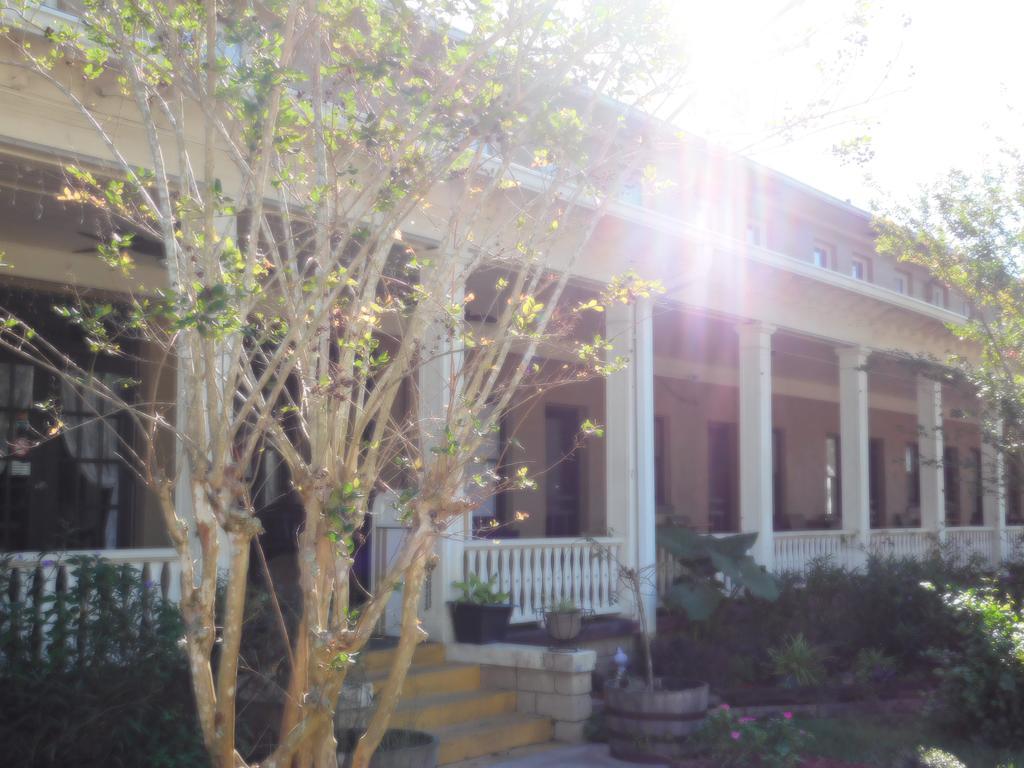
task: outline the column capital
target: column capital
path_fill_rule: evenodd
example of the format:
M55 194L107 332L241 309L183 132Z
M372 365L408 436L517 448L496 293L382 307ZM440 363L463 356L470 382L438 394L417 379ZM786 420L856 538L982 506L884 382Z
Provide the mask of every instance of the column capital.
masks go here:
M749 346L753 345L758 346L767 344L771 336L777 330L777 326L754 320L744 320L735 324L734 328L739 338L741 346Z
M862 346L841 346L835 348L835 352L842 368L861 368L865 366L872 351Z

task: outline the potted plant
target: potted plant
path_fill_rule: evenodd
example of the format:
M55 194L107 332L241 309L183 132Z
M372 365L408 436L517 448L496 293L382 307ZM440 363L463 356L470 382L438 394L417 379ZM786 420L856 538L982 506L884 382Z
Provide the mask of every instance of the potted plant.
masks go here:
M496 575L484 582L476 573L470 573L465 581L453 582L453 586L462 591L462 596L457 600L449 603L456 641L461 643L482 644L500 642L504 639L511 615L512 607L509 593L497 592Z
M358 741L366 730L375 705L372 684L366 680L358 661L356 666L351 670L339 698L335 713L335 731L339 768L351 768ZM433 734L417 730L395 728L386 730L369 763L369 768L436 768L438 761L439 739Z
M624 654L616 653L619 675L605 689L605 714L611 755L620 759L638 762L668 762L690 756L698 748L689 738L703 723L707 711L709 692L708 683L697 680L656 678L654 674L649 627L644 599L653 588L654 565L637 569L616 562L620 582L631 595L637 610L644 661L643 679L631 679L624 674L628 659ZM691 621L707 620L721 599L724 587L723 576L728 578L734 588L744 588L753 595L775 600L779 589L773 577L758 566L747 553L757 537L755 533L720 538L698 534L687 529L671 527L658 529L658 545L677 558L676 578L664 599L666 605L682 610ZM606 550L600 555L612 559L611 553Z
M403 729L388 729L369 763L369 768L436 768L438 761L439 739L432 734L422 731ZM351 768L356 745L363 732L360 728L349 728L336 733L340 768Z
M574 641L580 634L582 627L582 612L571 598L564 598L544 611L544 624L550 639L557 643L568 643Z

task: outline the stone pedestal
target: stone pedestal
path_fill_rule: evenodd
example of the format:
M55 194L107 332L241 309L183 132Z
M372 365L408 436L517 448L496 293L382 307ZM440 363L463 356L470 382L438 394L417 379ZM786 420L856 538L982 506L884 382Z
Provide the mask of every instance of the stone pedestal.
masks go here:
M451 644L446 647L447 661L478 664L481 669L481 684L486 688L517 691L517 711L546 716L553 720L555 740L569 742L580 742L584 740L584 727L592 712L591 676L596 664L596 654L593 650L553 651L540 647L499 643L484 645Z

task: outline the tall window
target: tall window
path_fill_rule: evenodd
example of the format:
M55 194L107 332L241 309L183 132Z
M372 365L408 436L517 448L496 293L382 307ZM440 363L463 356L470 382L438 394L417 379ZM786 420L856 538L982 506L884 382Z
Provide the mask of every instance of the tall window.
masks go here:
M912 279L910 273L902 270L897 270L894 280L894 290L901 294L908 295L912 295Z
M660 506L669 504L669 499L666 460L666 417L655 417L654 426L654 454L655 476L655 503Z
M869 260L863 257L854 257L851 262L851 276L858 280L871 281L871 265Z
M774 526L775 530L785 530L791 526L785 508L784 464L785 458L783 432L776 427L772 430L773 476L773 488Z
M123 458L133 446L133 431L123 413L114 412L107 400L82 392L45 370L8 355L0 354L0 550L98 549L129 546L135 543L134 514L137 483ZM36 291L5 287L0 300L21 309L24 318L63 353L124 397L132 396L123 383L139 378L136 368L137 350L126 340L125 356L98 355L89 350L80 332L55 316L51 309L56 297ZM66 429L52 436L52 414L36 408L34 403L53 402Z
M708 466L709 502L708 517L710 530L716 532L724 532L736 530L736 485L738 461L738 447L736 437L736 425L724 423L708 423Z
M834 525L841 520L841 469L840 444L838 435L830 434L825 438L825 520L828 525Z
M979 447L971 450L971 479L973 493L972 498L972 507L970 519L970 524L976 526L983 525L984 521L983 503L984 493L984 487L982 453Z
M834 260L834 249L831 245L821 242L815 242L812 249L812 260L816 267L827 269L833 268Z
M941 284L936 282L932 282L929 287L929 300L933 305L945 308L947 305L946 288Z
M1024 489L1022 482L1021 459L1016 456L1007 456L1006 472L1007 476L1007 523L1011 525L1024 525L1024 504L1022 504L1022 493Z
M961 518L960 477L960 462L958 448L947 446L943 452L943 468L945 488L945 504L946 520L949 525L958 526L964 524Z
M907 500L908 506L918 507L920 504L920 483L919 460L919 449L917 443L909 443L905 445L904 466L907 485Z
M872 437L869 441L869 491L870 523L872 527L884 527L885 501L885 475L884 452L884 440Z

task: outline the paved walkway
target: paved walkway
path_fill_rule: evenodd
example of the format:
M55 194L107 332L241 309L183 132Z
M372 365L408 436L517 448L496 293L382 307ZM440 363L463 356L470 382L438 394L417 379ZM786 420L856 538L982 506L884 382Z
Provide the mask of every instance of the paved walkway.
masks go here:
M606 744L583 744L581 745L546 745L513 750L503 755L483 757L455 764L449 768L624 768L638 765L611 758ZM648 768L665 768L654 765Z

